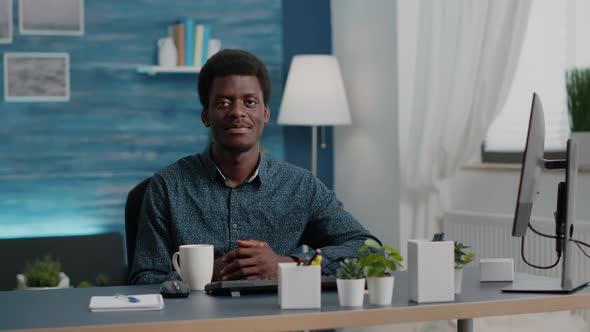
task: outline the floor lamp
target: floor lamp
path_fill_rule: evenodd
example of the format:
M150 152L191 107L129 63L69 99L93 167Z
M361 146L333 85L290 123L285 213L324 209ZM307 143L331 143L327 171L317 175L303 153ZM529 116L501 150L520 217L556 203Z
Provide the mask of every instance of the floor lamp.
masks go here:
M343 82L338 62L334 55L295 55L290 67L278 117L278 123L282 125L299 125L312 127L312 154L311 171L313 175L317 175L317 126L347 125L351 123L351 119Z

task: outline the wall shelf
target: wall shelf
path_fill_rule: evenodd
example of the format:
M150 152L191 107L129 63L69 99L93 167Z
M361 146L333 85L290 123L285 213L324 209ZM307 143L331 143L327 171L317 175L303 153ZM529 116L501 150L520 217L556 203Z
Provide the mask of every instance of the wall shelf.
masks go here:
M199 73L201 67L191 66L182 66L172 67L150 66L139 66L136 71L139 73L151 75L171 73Z

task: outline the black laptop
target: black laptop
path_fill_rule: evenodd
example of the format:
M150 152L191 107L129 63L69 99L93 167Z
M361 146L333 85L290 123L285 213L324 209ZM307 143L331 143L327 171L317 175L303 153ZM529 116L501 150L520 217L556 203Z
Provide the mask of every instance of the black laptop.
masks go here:
M277 287L278 283L277 279L258 279L254 280L241 280L217 281L210 283L205 286L205 291L210 294L217 295L228 295L234 292L240 292L240 294L249 293L260 293L277 292ZM336 276L322 276L322 284L321 286L322 290L336 289Z

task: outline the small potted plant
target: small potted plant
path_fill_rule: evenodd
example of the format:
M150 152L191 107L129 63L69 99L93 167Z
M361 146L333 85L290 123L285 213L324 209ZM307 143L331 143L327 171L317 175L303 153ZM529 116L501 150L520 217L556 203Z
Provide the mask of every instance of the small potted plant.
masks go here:
M340 263L340 267L337 273L337 288L339 301L341 306L347 306L351 307L363 305L365 284L365 280L362 267L357 259L346 259Z
M394 277L391 272L396 271L398 267L404 267L401 263L403 259L397 250L387 245L383 245L372 239L367 239L364 244L359 250L360 253L368 252L368 255L361 257L359 262L367 279L367 286L369 293L369 300L370 304L383 305L387 305L391 304L394 285Z
M17 274L17 289L37 289L60 288L65 288L69 287L69 279L65 273L61 272L61 264L58 260L54 260L49 254L42 259L38 259L33 263L27 262L23 274Z
M454 272L455 288L455 294L461 293L461 289L463 272L463 268L473 260L476 254L472 252L466 253L465 250L470 248L470 246L466 246L458 241L454 241L454 254L455 268Z

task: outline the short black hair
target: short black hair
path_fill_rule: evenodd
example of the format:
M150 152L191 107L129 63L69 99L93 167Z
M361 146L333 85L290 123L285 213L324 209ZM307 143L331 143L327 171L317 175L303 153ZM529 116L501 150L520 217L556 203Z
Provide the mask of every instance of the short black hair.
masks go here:
M268 106L271 95L271 81L266 67L262 61L253 54L242 50L234 49L224 49L213 55L205 64L202 68L199 74L198 85L198 90L200 101L204 108L208 107L211 85L216 77L234 75L256 76L262 89L263 94L264 104Z

